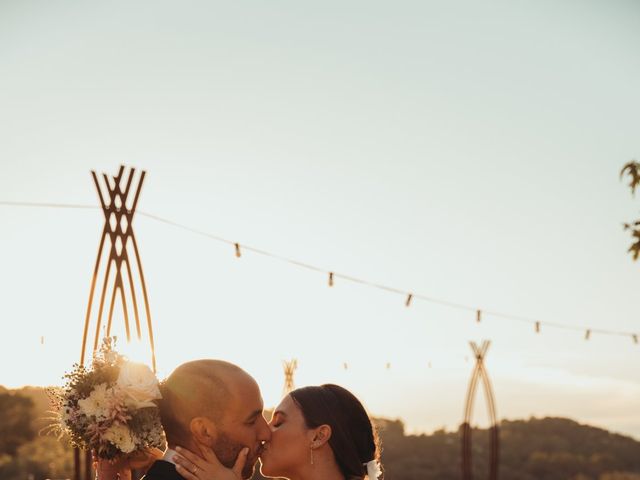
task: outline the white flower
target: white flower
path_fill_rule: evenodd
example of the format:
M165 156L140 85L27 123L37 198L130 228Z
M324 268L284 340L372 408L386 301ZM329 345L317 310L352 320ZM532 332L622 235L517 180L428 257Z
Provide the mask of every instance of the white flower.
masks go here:
M367 475L370 480L379 480L379 478L382 474L381 470L380 465L377 460L374 459L364 464L367 469Z
M117 385L126 396L126 404L136 409L156 406L152 401L161 398L157 380L154 374L149 367L143 364L130 362L127 362L121 366L117 383Z
M102 436L103 440L107 440L124 453L129 453L135 450L136 446L135 440L129 428L122 424L116 423L107 429Z
M109 399L110 396L105 383L97 385L87 398L77 401L81 412L88 416L95 416L98 420L107 418L109 414L109 408L110 404Z
M107 364L112 365L116 363L117 361L119 356L117 352L113 351L109 351L104 355L104 359Z

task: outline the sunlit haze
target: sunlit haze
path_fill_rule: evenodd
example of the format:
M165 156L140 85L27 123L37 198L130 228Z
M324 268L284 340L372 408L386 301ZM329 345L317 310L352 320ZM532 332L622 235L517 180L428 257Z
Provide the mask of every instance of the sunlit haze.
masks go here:
M618 176L623 164L640 156L640 4L634 1L584 2L315 2L42 2L4 1L0 7L0 200L99 205L89 171L114 175L121 163L148 172L137 209L222 237L333 271L456 303L579 327L640 333L639 308L640 267L627 252L632 240L621 224L638 218L639 203ZM475 362L468 341L492 340L485 362L494 387L498 417L563 416L640 438L640 347L629 338L542 327L538 334L530 324L487 316L477 323L475 313L415 300L406 308L405 297L337 279L331 288L326 275L245 251L237 259L232 246L138 215L133 223L148 286L160 377L191 358L222 358L241 365L258 380L267 406L277 405L284 385L282 361L297 358L296 386L333 382L355 391L373 415L403 419L411 432L455 429L462 420L465 395ZM54 385L79 357L90 283L103 221L101 210L0 207L0 365L0 385ZM486 426L485 405L480 391L473 422ZM147 346L121 343L131 356L147 359ZM123 338L122 310L116 309L113 332Z

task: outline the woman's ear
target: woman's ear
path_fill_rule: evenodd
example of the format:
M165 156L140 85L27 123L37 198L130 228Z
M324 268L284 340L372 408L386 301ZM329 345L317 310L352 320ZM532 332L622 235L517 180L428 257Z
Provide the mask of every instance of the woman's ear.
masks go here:
M205 417L194 417L190 423L190 431L196 441L200 443L208 446L212 446L217 436L217 431L214 423L209 419Z
M312 443L312 447L316 448L320 447L328 442L331 437L332 431L331 427L325 424L317 427L313 430Z

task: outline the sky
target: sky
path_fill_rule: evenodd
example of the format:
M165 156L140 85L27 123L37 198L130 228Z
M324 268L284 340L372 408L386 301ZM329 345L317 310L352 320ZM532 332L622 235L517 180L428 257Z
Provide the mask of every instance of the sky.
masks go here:
M89 171L114 175L121 164L147 171L138 210L318 267L443 300L576 327L640 333L637 304L640 269L627 252L631 240L621 223L638 218L638 202L618 176L624 163L640 157L640 55L640 6L636 1L348 2L59 2L3 0L0 9L0 200L99 205ZM563 416L640 438L640 347L629 338L547 328L536 334L530 324L487 316L478 325L474 313L416 300L407 309L404 297L339 280L329 289L327 276L245 251L236 259L232 246L137 215L133 223L149 292L160 377L194 358L223 358L241 365L260 382L266 406L276 406L283 391L282 361L297 357L296 386L335 382L356 392L373 415L402 419L411 433L455 428L462 420L467 386L475 364L468 342L492 341L485 362L495 393L498 418ZM63 373L79 360L85 312L103 219L100 210L0 207L0 384L11 386L60 384ZM480 391L472 420L482 426L489 421ZM143 344L121 345L133 357L148 358ZM123 338L122 312L117 309L113 332Z

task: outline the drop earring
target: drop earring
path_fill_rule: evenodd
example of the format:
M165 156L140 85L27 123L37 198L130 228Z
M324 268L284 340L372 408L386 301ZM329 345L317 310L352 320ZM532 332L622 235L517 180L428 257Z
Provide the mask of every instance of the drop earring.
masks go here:
M313 445L310 445L310 464L312 465L314 464L313 451Z

